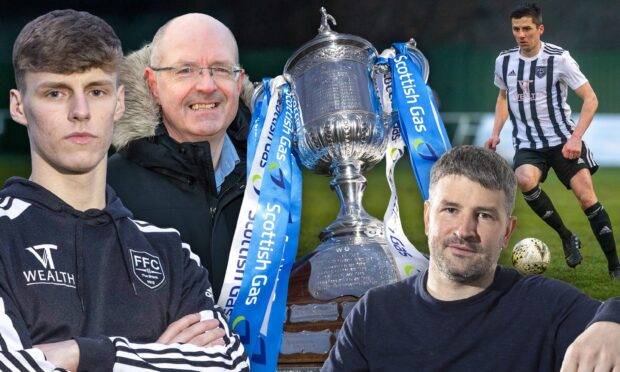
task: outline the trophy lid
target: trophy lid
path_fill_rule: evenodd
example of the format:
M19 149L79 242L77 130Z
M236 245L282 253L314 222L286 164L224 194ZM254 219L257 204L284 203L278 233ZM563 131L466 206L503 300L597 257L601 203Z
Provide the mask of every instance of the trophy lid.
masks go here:
M334 60L351 59L355 59L354 57L348 58L346 53L341 53L337 52L339 46L345 46L362 50L366 52L366 57L370 56L377 57L377 52L373 45L368 41L358 36L338 33L332 30L329 24L330 21L336 26L336 21L333 16L329 15L324 7L321 7L320 11L322 15L321 20L321 24L318 30L319 34L296 50L288 60L284 68L284 74L291 73L296 75L293 71L298 63L308 55L320 49L332 49L335 51L331 57Z

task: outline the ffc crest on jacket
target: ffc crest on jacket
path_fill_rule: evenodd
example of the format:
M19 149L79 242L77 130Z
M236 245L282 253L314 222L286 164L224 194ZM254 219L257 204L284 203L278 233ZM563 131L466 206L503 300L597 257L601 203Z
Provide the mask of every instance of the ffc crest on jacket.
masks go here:
M32 345L75 339L80 347L80 371L108 371L138 366L146 370L206 370L212 369L247 370L248 363L238 336L232 334L220 309L215 306L211 288L206 272L175 229L164 229L133 219L111 188L107 188L107 206L102 210L77 211L47 190L25 179L11 178L0 192L0 366L5 370L54 370L41 351ZM199 312L205 319L216 318L226 331L225 345L202 348L187 344L164 345L154 343L169 324L185 315Z
M219 295L228 261L228 257L246 183L246 141L251 115L243 101L249 102L253 89L246 76L238 111L227 132L240 160L226 177L218 192L209 141L178 143L169 136L162 122L160 107L153 98L144 78L144 69L149 64L150 50L149 45L127 56L121 68L121 80L126 89L126 110L122 119L115 125L113 143L118 152L110 158L108 166L108 182L137 219L148 221L158 226L172 227L179 231L184 241L188 242L208 270L215 297Z

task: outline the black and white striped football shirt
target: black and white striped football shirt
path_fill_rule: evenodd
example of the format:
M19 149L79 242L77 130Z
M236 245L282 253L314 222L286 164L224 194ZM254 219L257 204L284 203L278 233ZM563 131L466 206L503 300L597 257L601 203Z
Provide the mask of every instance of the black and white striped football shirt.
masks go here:
M575 124L571 119L571 109L566 101L568 87L575 90L587 82L576 61L570 56L569 52L555 45L542 42L541 49L536 56L527 58L519 54L519 48L517 47L501 52L495 62L495 84L498 88L506 90L509 116L513 126L512 136L515 149L543 149L566 143L573 131Z

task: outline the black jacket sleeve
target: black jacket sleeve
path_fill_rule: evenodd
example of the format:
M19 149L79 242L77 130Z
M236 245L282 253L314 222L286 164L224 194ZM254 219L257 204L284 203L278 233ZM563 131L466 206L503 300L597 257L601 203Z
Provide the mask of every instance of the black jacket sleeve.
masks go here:
M0 369L4 370L17 371L35 370L40 371L62 371L47 361L42 351L36 348L32 348L32 342L25 323L16 304L8 283L3 262L0 262Z

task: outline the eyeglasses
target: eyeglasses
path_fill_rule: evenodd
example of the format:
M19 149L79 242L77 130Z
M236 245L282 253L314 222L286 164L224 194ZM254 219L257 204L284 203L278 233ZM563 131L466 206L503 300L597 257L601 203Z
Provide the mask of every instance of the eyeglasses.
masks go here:
M204 70L208 71L211 78L217 81L225 82L228 81L235 81L239 78L240 74L243 70L240 66L230 65L200 66L190 65L179 65L181 66L159 67L149 67L156 72L165 71L170 71L174 79L178 81L194 81L198 76L202 76Z

